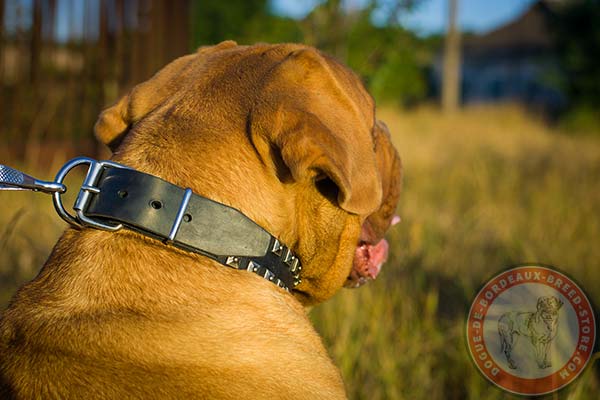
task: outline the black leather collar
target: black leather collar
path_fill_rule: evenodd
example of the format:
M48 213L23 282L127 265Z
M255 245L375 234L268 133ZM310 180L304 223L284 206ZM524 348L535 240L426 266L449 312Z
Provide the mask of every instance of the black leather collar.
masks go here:
M77 217L67 216L69 222L94 227L112 226L116 223L125 227L184 250L202 254L228 267L253 272L288 291L300 283L301 262L296 255L276 238L236 209L195 194L190 190L177 186L157 177L108 161L101 162L83 158L73 160L62 169L56 179L60 182L74 165L89 163L90 167L74 208L77 212ZM62 204L59 200L57 210L64 219Z

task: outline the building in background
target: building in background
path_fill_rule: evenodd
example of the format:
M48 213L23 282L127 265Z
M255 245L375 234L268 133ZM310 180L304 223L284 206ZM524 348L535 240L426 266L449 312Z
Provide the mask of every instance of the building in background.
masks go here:
M464 104L502 102L518 102L531 108L552 114L564 108L567 100L562 88L563 80L551 24L553 6L548 1L538 1L513 21L485 34L464 37L462 45L461 90L461 99ZM441 86L442 66L441 53L434 64L432 77L434 89L438 91Z

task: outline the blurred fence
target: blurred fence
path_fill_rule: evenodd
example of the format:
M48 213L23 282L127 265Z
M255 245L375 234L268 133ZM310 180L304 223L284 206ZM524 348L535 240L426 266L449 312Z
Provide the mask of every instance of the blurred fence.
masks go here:
M0 160L46 165L57 152L63 152L63 158L76 154L98 155L99 148L92 136L92 128L99 111L136 84L144 80L169 61L201 45L232 39L244 44L259 42L302 42L328 52L347 64L362 77L367 87L379 104L387 102L408 106L438 100L443 34L420 37L402 26L400 16L429 0L324 0L313 4L314 8L300 20L275 14L271 0L0 0ZM519 102L539 114L545 113L536 103L549 103L555 93L560 93L560 105L544 108L554 122L562 118L566 132L598 132L600 125L598 114L600 64L598 59L600 5L597 1L553 2L538 0L516 20L485 35L465 35L461 82L464 103ZM521 58L506 56L508 49L518 49L529 42L521 33L512 35L497 48L497 37L507 38L504 33L519 27L548 43L549 64L528 49ZM472 55L474 44L478 44L478 57ZM545 23L530 24L532 16ZM553 90L537 90L548 83ZM389 17L376 23L376 15Z
M310 13L300 20L274 14L271 0L87 0L0 0L0 89L2 93L0 108L0 160L46 165L57 151L64 153L62 158L75 154L97 155L99 150L92 137L92 128L99 111L137 83L146 79L166 63L200 45L211 44L226 39L232 39L244 44L259 42L302 42L319 48L335 56L359 73L374 96L380 100L409 104L421 101L428 95L427 72L439 39L421 40L398 24L400 14L409 10L422 0L368 0L355 4L341 0L328 0L317 3ZM372 16L377 12L391 16L385 25L374 24Z
M2 94L0 108L0 157L5 160L10 159L23 160L30 163L44 163L44 159L55 150L93 154L98 150L92 139L91 130L99 111L134 84L147 78L166 62L189 51L190 45L189 23L190 17L190 2L186 0L171 1L167 0L0 0L0 83Z

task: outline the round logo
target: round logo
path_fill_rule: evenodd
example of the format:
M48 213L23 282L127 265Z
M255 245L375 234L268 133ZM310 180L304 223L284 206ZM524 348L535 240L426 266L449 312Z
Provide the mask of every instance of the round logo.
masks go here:
M532 265L509 269L492 278L479 292L472 303L468 316L466 333L468 346L473 361L485 377L499 387L512 393L523 395L543 395L560 389L572 382L584 369L593 352L596 336L596 327L592 306L582 289L567 276L551 268Z

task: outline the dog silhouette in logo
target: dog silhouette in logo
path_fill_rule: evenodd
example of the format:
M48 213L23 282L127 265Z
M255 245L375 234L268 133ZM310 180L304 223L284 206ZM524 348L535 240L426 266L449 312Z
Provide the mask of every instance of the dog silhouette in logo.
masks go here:
M511 355L512 352L519 336L528 337L534 347L535 360L540 370L551 366L549 359L549 350L551 342L556 335L558 327L558 312L564 303L561 300L553 296L544 296L537 299L537 310L534 312L528 312L512 311L504 313L498 320L498 330L501 341L501 348L506 357L510 369L516 369L517 366Z

